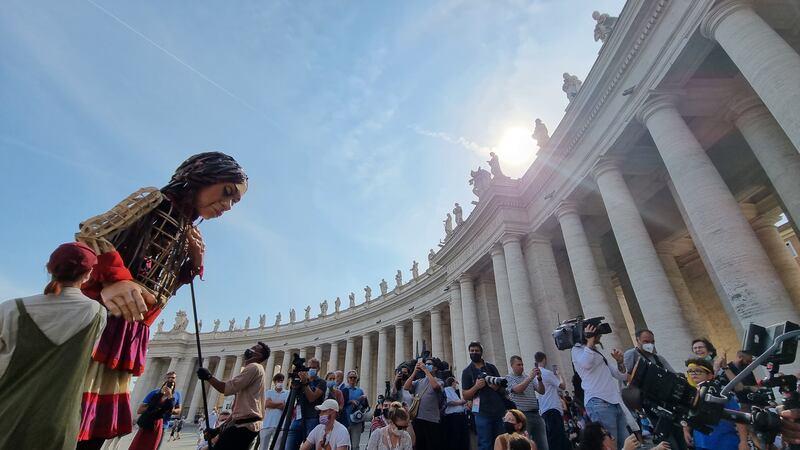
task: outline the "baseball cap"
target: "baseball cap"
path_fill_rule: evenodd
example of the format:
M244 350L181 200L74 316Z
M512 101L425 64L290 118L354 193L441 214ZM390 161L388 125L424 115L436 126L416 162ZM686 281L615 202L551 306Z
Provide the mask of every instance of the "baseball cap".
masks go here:
M322 404L315 407L316 410L322 411L333 410L338 412L339 411L339 407L338 402L334 399L326 399Z

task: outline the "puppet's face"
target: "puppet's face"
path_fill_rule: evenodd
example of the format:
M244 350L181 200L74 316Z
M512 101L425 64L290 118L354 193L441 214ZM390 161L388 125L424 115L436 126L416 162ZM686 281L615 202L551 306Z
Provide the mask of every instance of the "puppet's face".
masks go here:
M247 183L222 182L207 186L199 190L196 198L197 212L204 220L212 219L220 216L225 212L231 209L235 204L239 202L247 190Z

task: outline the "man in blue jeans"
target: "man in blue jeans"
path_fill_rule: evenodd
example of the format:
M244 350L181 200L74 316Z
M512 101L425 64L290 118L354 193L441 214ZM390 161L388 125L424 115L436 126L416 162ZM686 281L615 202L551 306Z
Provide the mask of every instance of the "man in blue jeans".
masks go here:
M472 401L472 408L478 440L478 450L489 450L493 449L495 438L505 432L502 420L505 413L505 407L502 394L502 388L496 385L491 385L486 383L484 376L500 376L496 367L482 359L483 348L479 342L471 342L468 347L471 363L462 371L462 378L463 396L465 400Z
M615 439L618 449L621 449L628 434L626 428L627 422L620 392L619 381L626 381L623 353L617 349L612 349L613 362L609 362L606 357L595 348L600 341L601 334L596 334L596 327L588 324L585 329L585 342L575 345L571 351L573 363L576 371L581 378L581 386L584 391L584 402L587 413L592 421L600 422L603 426Z
M307 363L308 371L297 372L300 379L301 389L297 399L297 405L294 412L294 420L292 420L287 436L286 446L286 450L298 450L301 444L312 430L319 424L319 412L315 407L321 404L325 400L326 382L327 381L318 376L320 365L319 361L315 358L311 358Z

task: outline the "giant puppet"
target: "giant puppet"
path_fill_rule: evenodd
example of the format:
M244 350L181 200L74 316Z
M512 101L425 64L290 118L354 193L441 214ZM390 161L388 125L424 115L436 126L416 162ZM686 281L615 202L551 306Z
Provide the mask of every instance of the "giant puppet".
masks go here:
M78 449L100 449L104 440L130 433L132 425L129 385L132 377L143 374L150 327L178 288L202 273L204 244L195 222L220 216L238 202L247 190L247 175L231 156L217 152L207 152L192 156L181 164L165 187L140 189L106 213L89 219L81 224L75 239L92 247L99 257L89 282L81 288L86 295L103 303L110 313L106 327L93 354L84 385Z

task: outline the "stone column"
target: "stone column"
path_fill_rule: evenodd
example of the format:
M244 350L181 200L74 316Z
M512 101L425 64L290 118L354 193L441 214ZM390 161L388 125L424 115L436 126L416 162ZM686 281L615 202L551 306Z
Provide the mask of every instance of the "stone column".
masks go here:
M227 355L220 356L218 364L216 368L213 376L218 380L223 380L225 367L226 367ZM217 406L218 401L220 394L215 388L209 388L208 404L210 409L212 409Z
M674 246L667 242L663 242L656 245L656 250L666 274L676 295L685 319L689 327L692 337L697 337L706 335L709 329L698 309L692 294L686 282L674 256Z
M444 360L445 359L444 346L442 336L442 323L441 310L435 308L430 311L431 331L431 349L433 356L437 357Z
M750 221L758 238L786 288L795 307L800 309L800 266L787 248L775 224L778 219L778 214L766 214L759 217L755 205L751 204L743 204L742 208L745 215Z
M661 354L666 357L671 364L679 366L691 344L690 330L682 314L679 302L666 275L634 200L620 170L614 161L604 160L595 166L593 173L603 200L621 255L629 276L631 284L644 316L650 318L648 324L658 340L659 336L671 338L659 340L659 349Z
M197 378L196 383L186 416L188 421L193 421L195 417L199 411L204 413L203 408L202 396L203 382Z
M131 396L131 408L134 413L146 395L153 389L154 384L153 380L158 371L156 358L148 357L146 359L144 372L138 378Z
M453 358L457 371L463 370L466 366L468 348L466 348L468 343L465 339L462 315L460 284L456 283L451 285L449 290L450 294L450 299L449 303L450 311L450 318Z
M387 364L388 360L388 328L381 328L378 333L378 347L377 356L376 379L376 385L380 391L386 380L391 381L389 377Z
M372 347L371 337L369 333L365 333L362 337L362 341L361 362L359 372L360 385L368 399L372 398L371 386L372 384L372 369L371 365Z
M284 350L281 368L281 372L284 376L288 377L288 376L291 371L291 362L292 350L288 348Z
M331 343L330 354L328 364L328 371L343 370L338 366L339 354L339 350L338 341L334 341Z
M558 208L556 213L560 224L570 264L573 274L580 301L585 317L604 316L608 321L612 321L616 318L610 303L617 300L608 298L605 286L599 272L586 234L576 204L569 202L564 202ZM618 335L618 330L610 335L603 337L606 348L621 348L621 341ZM617 328L615 323L612 323L612 329Z
M530 288L530 282L523 254L519 235L507 234L502 238L502 242L506 263L517 334L522 358L530 361L536 352L545 349L533 305L533 299Z
M505 256L502 245L494 245L491 250L491 256L495 281L495 287L497 295L498 310L500 317L500 324L505 351L507 356L520 355L520 347L517 332L518 330L516 326L511 326L511 324L515 324L513 303L512 302ZM495 361L495 363L503 367L500 361Z
M800 223L800 179L798 175L800 171L800 155L773 117L758 97L751 94L736 98L729 106L730 112L727 117L732 120L750 147L769 178L774 188L781 200L785 211L795 224Z
M546 331L555 329L561 321L572 318L568 308L551 242L548 238L535 234L528 237L525 248L525 254L530 281L532 286L533 302L541 329ZM570 379L572 375L572 366L569 354L562 352L557 349L553 340L545 338L543 351L547 354L549 363L558 365L566 380Z
M701 25L700 30L703 35L718 42L748 81L786 133L796 149L800 149L800 89L800 55L769 25L752 9L752 2L744 0L728 0L722 2L708 12Z
M161 375L166 376L167 373L173 372L176 372L176 377L177 375L177 369L179 362L179 358L177 357L172 357L174 358L170 358L170 363L169 363L167 371L166 371Z
M476 299L475 300L474 279L468 274L464 274L458 279L461 290L461 303L463 319L463 326L465 342L465 347L469 342L480 341L479 323L478 323Z
M412 356L416 357L423 349L423 320L422 316L414 316L412 319ZM426 347L430 345L430 343L426 343Z
M351 336L346 339L345 364L344 372L346 377L347 370L348 371L355 369L355 346L354 337Z
M395 352L394 367L396 367L404 361L408 359L410 355L409 356L407 350L405 347L405 326L402 322L395 324Z
M306 346L300 348L298 353L299 353L300 358L306 359L307 361L308 357L308 351Z
M324 364L323 357L322 344L318 344L315 346L314 353L314 358L318 359L320 363L320 371L321 371L326 368L326 372L322 372L321 376L325 377L324 376L327 371L327 366L325 365Z
M739 319L733 321L740 338L749 323L772 324L788 320L797 321L798 316L781 281L730 191L708 156L678 112L674 96L660 95L646 102L637 116L649 130L672 180L677 203L712 280L730 316Z
M265 381L266 385L266 389L270 389L272 377L274 376L275 362L275 356L271 355L265 363L265 369L266 379Z

